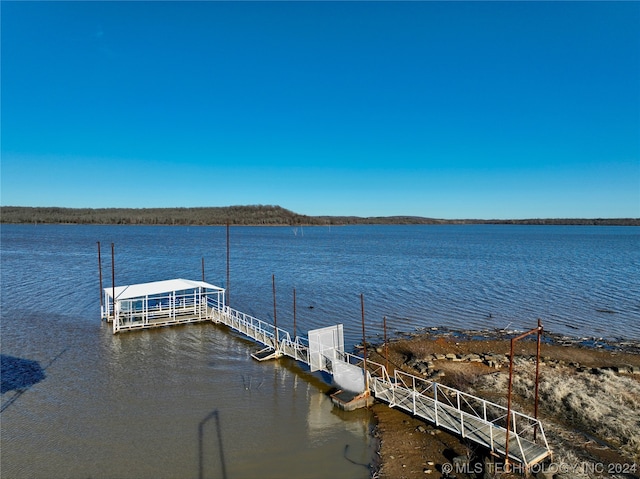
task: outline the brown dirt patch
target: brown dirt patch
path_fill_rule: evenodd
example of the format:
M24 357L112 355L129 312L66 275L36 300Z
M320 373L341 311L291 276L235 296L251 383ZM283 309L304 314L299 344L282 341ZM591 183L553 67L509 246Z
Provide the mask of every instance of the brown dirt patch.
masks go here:
M466 448L457 437L428 426L423 420L408 415L398 410L390 408L386 404L376 403L372 408L378 422L377 430L380 440L380 448L381 466L377 477L392 479L409 479L441 476L441 466L446 463L451 463L453 457L466 454Z

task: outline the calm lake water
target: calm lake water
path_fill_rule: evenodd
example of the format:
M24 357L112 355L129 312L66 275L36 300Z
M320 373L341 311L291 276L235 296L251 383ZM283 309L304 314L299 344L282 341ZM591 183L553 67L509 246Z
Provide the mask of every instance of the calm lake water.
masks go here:
M435 326L459 329L531 329L540 317L546 329L561 334L640 340L640 227L623 227L451 225L443 226L247 227L231 228L231 280L226 286L226 231L224 227L2 225L0 237L2 382L1 443L1 476L8 478L281 478L368 478L374 445L369 435L371 416L365 411L347 414L333 409L327 397L328 378L308 372L292 361L257 363L249 357L258 347L221 326L202 324L112 335L110 325L100 322L97 241L101 241L105 286L111 286L110 242L116 245L116 285L176 278L201 279L201 260L205 259L206 281L229 288L231 307L271 322L273 318L271 274L276 277L278 325L292 331L292 297L296 287L298 332L343 322L348 350L361 340L360 292L364 294L368 337L373 341L382 334L382 316L386 316L390 333Z

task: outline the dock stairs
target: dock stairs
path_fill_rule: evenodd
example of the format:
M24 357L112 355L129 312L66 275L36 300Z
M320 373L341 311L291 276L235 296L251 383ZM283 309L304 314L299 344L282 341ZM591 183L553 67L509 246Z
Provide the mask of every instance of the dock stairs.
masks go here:
M260 362L278 358L282 356L282 353L271 346L268 346L256 352L251 354L251 357Z

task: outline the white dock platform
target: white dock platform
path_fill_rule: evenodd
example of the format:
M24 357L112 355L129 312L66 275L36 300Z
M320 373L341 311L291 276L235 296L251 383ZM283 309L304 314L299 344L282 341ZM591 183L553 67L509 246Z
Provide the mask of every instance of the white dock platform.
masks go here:
M224 303L225 289L204 282L182 279L174 279L161 281L108 288L104 288L104 305L101 309L101 318L112 323L114 334L123 331L158 327L206 321L211 321L213 312L222 310Z

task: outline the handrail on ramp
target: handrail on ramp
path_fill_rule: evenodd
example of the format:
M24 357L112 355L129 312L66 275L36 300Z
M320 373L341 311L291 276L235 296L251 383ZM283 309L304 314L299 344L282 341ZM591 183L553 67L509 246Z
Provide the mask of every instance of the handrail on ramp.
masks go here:
M540 420L462 391L398 370L391 376L384 365L367 359L365 374L374 397L394 407L421 418L503 456L521 463L526 469L552 455ZM224 324L264 345L263 349L252 355L256 359L263 360L287 356L310 366L311 360L309 341L302 337L291 338L289 332L246 314L225 306L223 310L211 311L211 321ZM333 362L341 362L364 369L365 361L363 357L341 351L334 350L331 357L324 355L319 368L333 375Z

